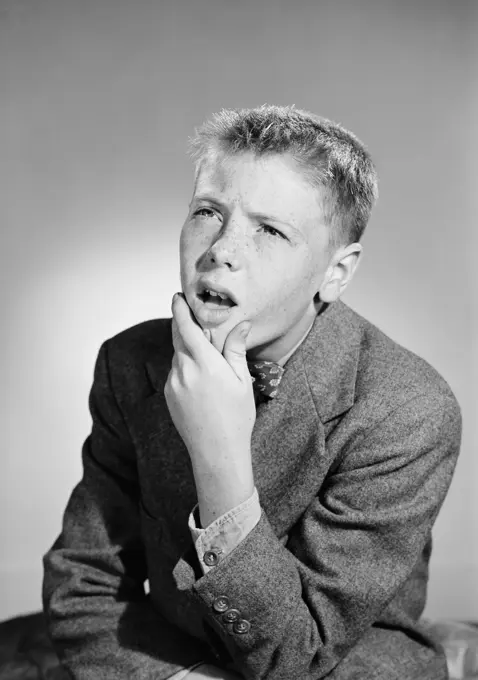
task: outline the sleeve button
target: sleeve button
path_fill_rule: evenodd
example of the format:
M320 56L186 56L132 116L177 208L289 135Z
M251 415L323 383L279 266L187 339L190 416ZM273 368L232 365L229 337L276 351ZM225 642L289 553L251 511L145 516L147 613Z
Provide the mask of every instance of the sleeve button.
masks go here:
M229 599L225 596L219 596L214 600L213 605L213 609L217 612L221 613L226 611L229 607Z
M225 623L233 623L239 620L241 615L239 611L239 610L231 608L232 609L228 609L223 615L222 618Z
M204 553L203 560L206 565L210 567L215 566L218 562L218 555L215 551L211 550L209 550Z
M251 625L250 622L244 619L240 619L236 621L235 621L233 625L233 630L235 633L242 634L247 633L250 629Z

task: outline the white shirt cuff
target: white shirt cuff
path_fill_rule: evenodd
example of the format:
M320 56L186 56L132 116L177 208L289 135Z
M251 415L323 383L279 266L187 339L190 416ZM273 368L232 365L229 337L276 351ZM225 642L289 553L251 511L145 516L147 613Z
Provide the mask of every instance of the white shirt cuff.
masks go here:
M198 506L197 504L189 515L188 524L202 570L205 574L220 563L249 534L259 521L261 516L261 508L257 491L255 487L252 495L245 501L225 513L214 521L205 529L198 528L195 516Z

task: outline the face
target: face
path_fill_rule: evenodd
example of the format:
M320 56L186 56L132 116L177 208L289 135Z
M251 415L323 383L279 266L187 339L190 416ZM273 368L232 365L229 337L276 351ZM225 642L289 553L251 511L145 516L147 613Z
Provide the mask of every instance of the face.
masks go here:
M228 157L218 155L203 162L199 172L188 216L182 228L180 240L180 265L182 290L199 326L210 329L212 342L221 352L228 334L240 321L249 320L252 325L247 342L248 358L278 360L297 344L309 327L317 313L320 303L313 302L329 267L328 228L323 223L319 192L308 184L290 156L276 155L257 158L250 153L242 153ZM236 304L208 302L204 301L203 291L205 286L213 290L227 290Z

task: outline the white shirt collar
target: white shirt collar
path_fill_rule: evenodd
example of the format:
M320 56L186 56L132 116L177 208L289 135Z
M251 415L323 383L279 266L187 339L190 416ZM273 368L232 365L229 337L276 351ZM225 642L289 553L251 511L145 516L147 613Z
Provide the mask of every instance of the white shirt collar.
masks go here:
M277 362L280 366L284 366L287 361L303 342L311 329L314 323L315 319L315 316L310 325L302 337L294 347L284 356L279 360Z

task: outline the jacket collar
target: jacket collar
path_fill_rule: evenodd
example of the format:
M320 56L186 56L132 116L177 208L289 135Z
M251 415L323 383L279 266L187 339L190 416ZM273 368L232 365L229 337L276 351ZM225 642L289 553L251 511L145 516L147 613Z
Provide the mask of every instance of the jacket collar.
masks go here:
M321 421L325 423L347 411L354 404L356 378L360 350L361 330L357 316L349 307L339 300L323 309L317 316L311 329L305 339L284 366L285 371L278 394L274 399L304 399L304 390L309 392Z

